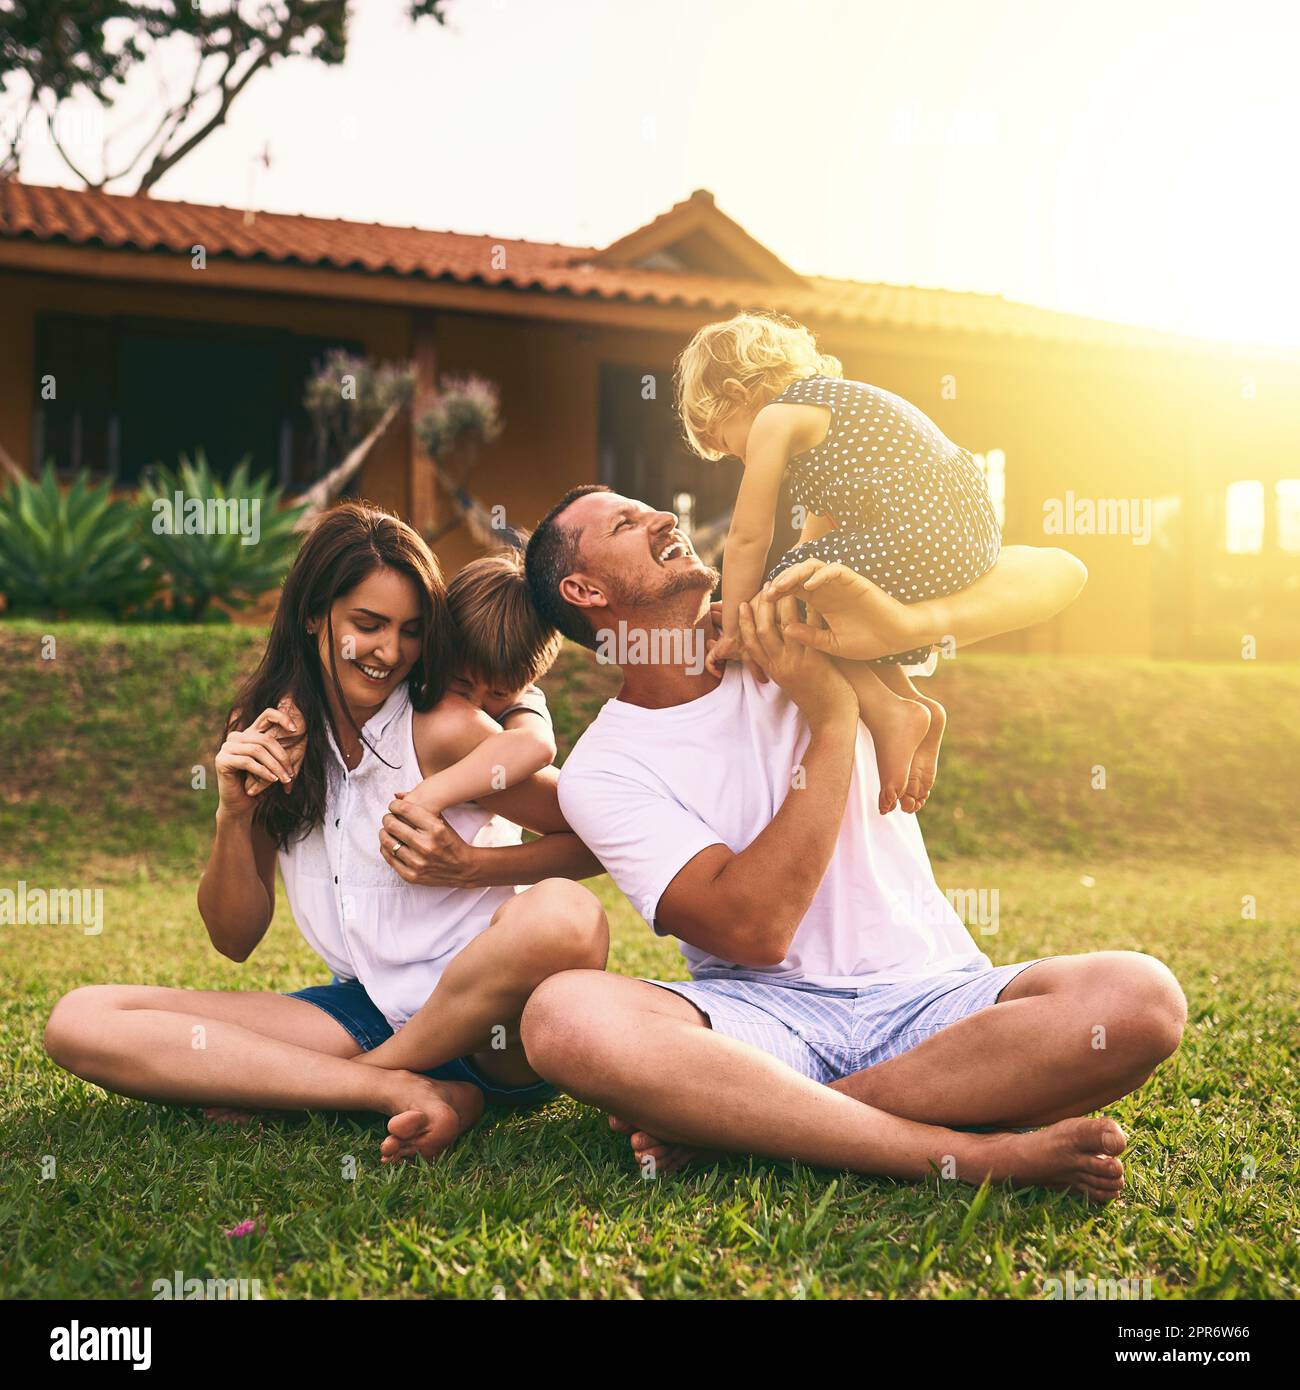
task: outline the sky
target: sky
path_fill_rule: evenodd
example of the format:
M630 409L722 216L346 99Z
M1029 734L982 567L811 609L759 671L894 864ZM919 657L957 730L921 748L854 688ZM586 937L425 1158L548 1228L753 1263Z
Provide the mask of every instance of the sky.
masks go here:
M584 245L605 245L702 187L750 233L801 272L989 293L1084 314L1238 341L1300 346L1300 82L1300 5L1284 0L804 0L450 0L448 27L406 22L402 0L354 0L347 63L333 69L291 60L258 77L234 105L229 123L158 184L157 197ZM155 107L159 80L178 83L188 70L179 44L122 94L107 124L114 131ZM22 168L28 182L77 184L48 146L35 142ZM97 149L102 120L87 108L66 122L88 160Z

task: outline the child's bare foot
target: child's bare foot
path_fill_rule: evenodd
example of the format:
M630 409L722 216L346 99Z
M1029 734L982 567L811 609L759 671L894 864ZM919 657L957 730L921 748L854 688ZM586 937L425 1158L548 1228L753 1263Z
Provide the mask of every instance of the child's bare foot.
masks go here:
M927 708L916 700L898 697L873 710L869 726L875 749L880 781L879 812L884 816L893 810L908 781L909 771L919 748L929 729L930 715Z
M999 1133L980 1140L982 1151L966 1178L979 1182L986 1173L995 1182L1010 1180L1022 1184L1078 1193L1100 1205L1116 1198L1124 1186L1123 1165L1118 1156L1127 1147L1127 1138L1118 1124L1105 1116L1062 1120L1043 1129L1026 1133Z
M808 558L789 567L764 587L763 596L775 600L792 593L820 616L821 625L810 622L783 625L784 636L838 657L853 660L872 660L921 645L907 629L907 608L872 582L841 563Z
M388 1107L392 1115L388 1124L389 1136L380 1145L381 1163L387 1163L418 1159L432 1161L451 1145L462 1132L473 1125L482 1114L484 1099L482 1091L469 1083L456 1081L436 1081L413 1072L394 1072L394 1087Z
M905 787L898 802L905 813L915 813L926 803L936 777L939 752L946 725L946 710L940 703L919 693L916 697L930 713L929 729L913 756Z
M644 1171L644 1159L648 1157L653 1160L654 1166L652 1172L655 1177L674 1172L694 1161L709 1157L705 1151L661 1140L640 1129L631 1122L609 1115L610 1128L619 1133L627 1134L635 1158Z

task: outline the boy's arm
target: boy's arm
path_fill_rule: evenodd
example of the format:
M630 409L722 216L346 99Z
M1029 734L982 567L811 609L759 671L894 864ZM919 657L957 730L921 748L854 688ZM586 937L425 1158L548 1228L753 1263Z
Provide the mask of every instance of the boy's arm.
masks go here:
M601 872L601 867L571 829L560 810L556 790L558 774L553 766L545 765L507 788L476 796L480 807L537 833L541 839L524 844L501 846L468 846L436 811L425 808L411 793L394 800L381 826L381 853L393 869L407 881L431 885L474 886L524 884L550 877L586 878ZM415 718L413 732L423 768L439 755L466 758L500 734L483 734L497 726L484 711L459 698L448 697L434 710ZM519 715L521 722L549 726L533 735L550 740L549 723L531 713ZM400 839L406 847L394 860L390 838Z
M521 713L511 717L527 727L511 727L490 735L453 765L426 778L408 794L408 799L429 810L436 811L477 799L521 782L552 762L556 750L553 736L540 720Z
M430 768L420 785L407 794L417 804L434 811L481 798L526 781L554 761L556 746L542 691L534 686L519 692L501 714L508 727L504 730L488 713L458 696L448 696L433 710L418 717L412 727L422 772Z

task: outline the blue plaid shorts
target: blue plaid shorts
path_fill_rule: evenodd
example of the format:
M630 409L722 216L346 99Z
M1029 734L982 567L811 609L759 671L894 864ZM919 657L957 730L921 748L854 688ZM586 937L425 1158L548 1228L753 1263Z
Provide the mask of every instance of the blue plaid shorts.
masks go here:
M684 982L646 981L685 997L704 1014L715 1031L757 1047L819 1083L831 1082L906 1052L944 1028L996 1002L1002 990L1021 972L1045 958L992 967L978 965L964 970L857 988L828 988L802 983L709 975Z

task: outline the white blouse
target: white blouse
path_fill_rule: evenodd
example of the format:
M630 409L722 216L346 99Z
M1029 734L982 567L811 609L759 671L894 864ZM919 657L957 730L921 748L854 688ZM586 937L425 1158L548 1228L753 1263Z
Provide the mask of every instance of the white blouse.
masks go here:
M349 771L331 734L328 738L326 811L322 823L278 853L278 858L292 913L305 939L336 977L359 980L395 1031L426 1002L454 956L487 926L495 910L522 889L508 886L473 888L433 887L406 883L382 857L379 847L380 824L396 792L412 790L422 779L412 736L412 707L405 682L364 725L365 745L358 767ZM471 803L448 808L444 818L465 841L478 846L520 844L521 828Z

